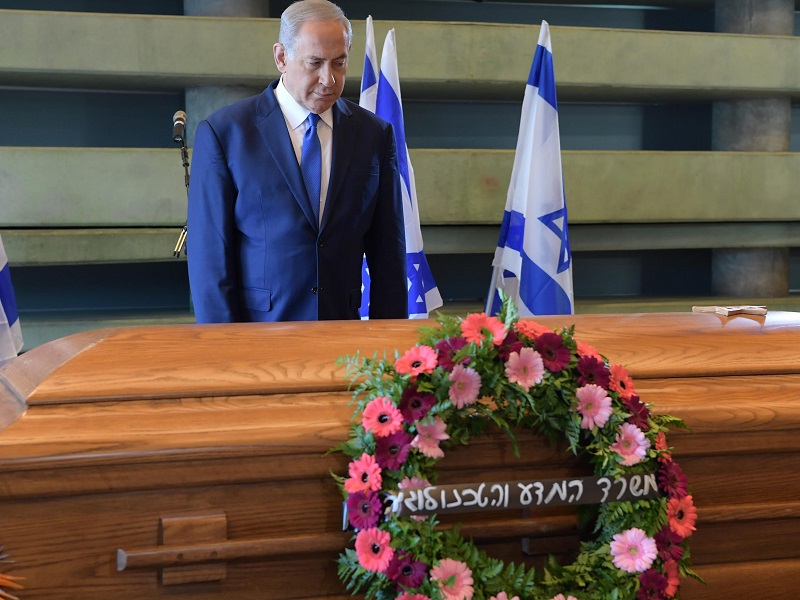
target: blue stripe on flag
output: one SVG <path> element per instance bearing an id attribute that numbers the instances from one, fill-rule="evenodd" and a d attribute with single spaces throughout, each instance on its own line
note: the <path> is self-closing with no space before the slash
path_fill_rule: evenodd
<path id="1" fill-rule="evenodd" d="M 361 86 L 361 90 L 362 92 L 377 83 L 377 80 L 375 75 L 376 69 L 371 63 L 369 56 L 365 56 L 364 68 L 362 77 Z"/>
<path id="2" fill-rule="evenodd" d="M 10 275 L 10 269 L 7 261 L 0 270 L 0 303 L 5 313 L 9 325 L 13 325 L 18 319 L 18 312 Z"/>
<path id="3" fill-rule="evenodd" d="M 553 58 L 552 53 L 547 50 L 544 46 L 538 45 L 537 46 L 527 84 L 532 86 L 538 89 L 538 95 L 549 104 L 557 111 L 558 109 L 557 105 Z"/>
<path id="4" fill-rule="evenodd" d="M 535 314 L 545 315 L 572 314 L 572 303 L 569 296 L 557 282 L 524 253 L 522 253 L 522 274 L 519 281 L 520 289 L 520 296 L 532 312 L 535 306 Z"/>
<path id="5" fill-rule="evenodd" d="M 502 223 L 498 246 L 510 248 L 521 253 L 524 236 L 525 222 L 525 217 L 517 211 L 505 211 Z"/>

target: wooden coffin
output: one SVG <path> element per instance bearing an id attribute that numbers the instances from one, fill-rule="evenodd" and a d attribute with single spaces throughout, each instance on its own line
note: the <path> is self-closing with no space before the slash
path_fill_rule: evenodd
<path id="1" fill-rule="evenodd" d="M 418 321 L 386 321 L 150 327 L 109 329 L 71 336 L 34 349 L 0 368 L 0 404 L 28 403 L 27 413 L 0 433 L 0 543 L 16 560 L 11 572 L 25 577 L 23 599 L 138 600 L 144 598 L 241 599 L 350 598 L 337 579 L 335 560 L 349 536 L 342 532 L 341 500 L 329 472 L 345 473 L 345 459 L 327 450 L 346 439 L 351 397 L 336 358 L 348 354 L 404 350 L 417 342 Z M 696 599 L 794 597 L 800 568 L 800 314 L 776 312 L 765 316 L 720 316 L 713 314 L 584 315 L 538 319 L 551 326 L 576 324 L 576 337 L 595 346 L 613 361 L 627 366 L 643 399 L 660 411 L 684 418 L 693 432 L 672 434 L 670 441 L 689 480 L 699 514 L 698 529 L 691 542 L 694 565 L 707 584 L 686 580 L 682 598 Z M 522 440 L 522 458 L 517 459 L 506 441 L 489 436 L 448 455 L 441 469 L 452 481 L 475 481 L 476 475 L 563 476 L 585 469 L 560 448 L 552 448 L 536 435 Z M 556 514 L 543 519 L 512 513 L 491 521 L 465 517 L 464 531 L 506 554 L 525 545 L 535 561 L 542 552 L 567 556 L 577 547 L 572 514 Z"/>

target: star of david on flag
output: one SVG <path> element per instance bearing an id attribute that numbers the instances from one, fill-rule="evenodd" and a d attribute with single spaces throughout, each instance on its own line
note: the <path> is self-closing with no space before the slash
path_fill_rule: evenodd
<path id="1" fill-rule="evenodd" d="M 543 21 L 535 54 L 525 91 L 515 157 L 498 244 L 492 264 L 493 272 L 486 308 L 487 314 L 496 314 L 500 308 L 498 289 L 513 299 L 521 315 L 573 314 L 574 309 L 571 262 L 566 203 L 562 175 L 558 113 L 551 41 L 548 22 Z"/>
<path id="2" fill-rule="evenodd" d="M 372 16 L 367 18 L 367 30 L 364 67 L 359 104 L 393 125 L 397 143 L 399 168 L 402 180 L 401 186 L 403 198 L 406 250 L 408 301 L 408 318 L 427 318 L 430 311 L 441 306 L 443 302 L 434 280 L 424 253 L 413 168 L 409 156 L 405 136 L 394 28 L 388 32 L 384 44 L 379 71 L 376 70 L 377 62 Z M 369 286 L 369 268 L 365 259 L 362 271 L 362 304 L 360 312 L 362 318 L 368 318 Z"/>

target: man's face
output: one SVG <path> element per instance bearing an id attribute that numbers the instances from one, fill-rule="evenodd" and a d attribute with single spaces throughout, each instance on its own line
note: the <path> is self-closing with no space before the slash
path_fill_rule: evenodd
<path id="1" fill-rule="evenodd" d="M 291 95 L 300 105 L 317 114 L 321 114 L 331 107 L 342 94 L 346 72 L 348 52 L 345 29 L 342 25 L 334 21 L 312 21 L 303 24 L 296 39 L 293 55 L 291 59 L 282 44 L 276 43 L 273 48 L 276 64 L 283 77 L 284 84 Z"/>

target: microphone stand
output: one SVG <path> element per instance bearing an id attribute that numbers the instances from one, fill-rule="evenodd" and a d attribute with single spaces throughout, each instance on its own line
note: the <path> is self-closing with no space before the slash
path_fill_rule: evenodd
<path id="1" fill-rule="evenodd" d="M 177 139 L 174 141 L 179 141 L 181 145 L 181 156 L 184 169 L 184 177 L 188 203 L 189 185 L 190 178 L 189 169 L 188 149 L 185 140 L 185 136 L 181 135 L 179 140 Z M 175 258 L 179 258 L 182 252 L 187 255 L 185 248 L 186 244 L 186 240 L 188 229 L 186 221 L 179 235 L 177 242 L 173 251 L 173 255 Z"/>

